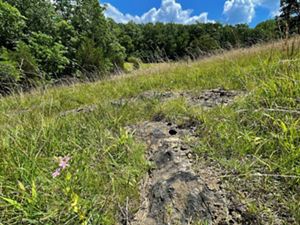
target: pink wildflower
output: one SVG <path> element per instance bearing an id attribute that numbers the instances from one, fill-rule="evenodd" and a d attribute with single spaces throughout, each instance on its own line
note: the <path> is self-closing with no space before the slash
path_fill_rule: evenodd
<path id="1" fill-rule="evenodd" d="M 54 178 L 58 177 L 61 173 L 61 169 L 59 167 L 58 170 L 57 168 L 53 174 L 52 172 L 52 177 Z"/>
<path id="2" fill-rule="evenodd" d="M 69 166 L 68 162 L 69 162 L 71 158 L 68 156 L 64 156 L 66 157 L 60 158 L 60 160 L 59 165 L 62 170 Z"/>
<path id="3" fill-rule="evenodd" d="M 55 178 L 59 176 L 60 176 L 60 175 L 62 171 L 62 170 L 67 169 L 65 168 L 69 166 L 69 164 L 68 164 L 71 158 L 72 157 L 66 156 L 64 157 L 59 157 L 59 168 L 56 169 L 55 172 L 52 173 L 52 177 Z"/>

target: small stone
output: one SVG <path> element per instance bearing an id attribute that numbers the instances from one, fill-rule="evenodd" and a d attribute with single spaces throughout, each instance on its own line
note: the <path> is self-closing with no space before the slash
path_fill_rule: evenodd
<path id="1" fill-rule="evenodd" d="M 215 191 L 219 189 L 219 184 L 218 186 L 217 182 L 211 182 L 207 184 L 208 188 L 212 191 Z"/>
<path id="2" fill-rule="evenodd" d="M 192 159 L 193 158 L 193 154 L 192 153 L 188 153 L 187 156 L 188 159 Z"/>

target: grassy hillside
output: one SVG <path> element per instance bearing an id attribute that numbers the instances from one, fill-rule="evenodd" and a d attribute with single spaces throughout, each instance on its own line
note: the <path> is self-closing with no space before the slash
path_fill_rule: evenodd
<path id="1" fill-rule="evenodd" d="M 241 196 L 251 210 L 269 224 L 275 223 L 273 214 L 280 213 L 283 208 L 287 213 L 287 218 L 293 217 L 295 221 L 300 222 L 299 202 L 300 164 L 300 40 L 292 40 L 289 44 L 277 43 L 246 49 L 233 51 L 192 63 L 181 62 L 158 65 L 138 71 L 128 75 L 94 83 L 78 84 L 72 86 L 52 88 L 48 90 L 37 90 L 30 93 L 0 99 L 0 224 L 115 224 L 118 218 L 117 213 L 129 198 L 131 203 L 130 211 L 134 211 L 138 208 L 139 194 L 138 185 L 140 180 L 150 166 L 144 157 L 145 145 L 134 140 L 131 134 L 125 131 L 125 126 L 152 119 L 156 114 L 163 115 L 171 121 L 179 120 L 183 117 L 191 117 L 203 122 L 198 131 L 201 137 L 195 151 L 200 157 L 204 155 L 220 163 L 229 172 L 223 178 L 237 193 L 239 188 L 249 188 L 249 196 Z M 196 92 L 217 87 L 223 87 L 230 90 L 238 90 L 244 93 L 235 103 L 227 107 L 218 107 L 208 111 L 189 105 L 181 98 L 162 103 L 156 99 L 138 99 L 126 103 L 126 99 L 133 98 L 148 90 L 171 91 L 189 91 Z M 69 166 L 64 169 L 59 176 L 53 178 L 52 173 L 59 167 L 59 157 L 70 157 Z M 277 204 L 265 201 L 264 196 L 269 193 L 274 194 L 272 198 Z M 116 104 L 121 98 L 126 104 Z"/>

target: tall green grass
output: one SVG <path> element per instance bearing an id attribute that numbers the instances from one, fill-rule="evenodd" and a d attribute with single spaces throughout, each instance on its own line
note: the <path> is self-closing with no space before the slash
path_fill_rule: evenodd
<path id="1" fill-rule="evenodd" d="M 188 64 L 183 62 L 179 63 L 162 64 L 139 71 L 135 74 L 94 83 L 78 84 L 67 87 L 59 87 L 46 90 L 36 90 L 31 93 L 12 96 L 0 99 L 0 224 L 114 224 L 123 216 L 119 213 L 129 198 L 130 202 L 130 213 L 134 213 L 139 204 L 138 182 L 146 172 L 149 166 L 144 158 L 145 146 L 134 139 L 131 134 L 125 131 L 124 126 L 151 119 L 155 114 L 160 113 L 173 120 L 186 116 L 198 118 L 204 121 L 199 142 L 198 153 L 209 152 L 211 156 L 229 167 L 246 155 L 252 155 L 259 162 L 257 167 L 246 166 L 240 170 L 249 174 L 255 173 L 259 170 L 269 174 L 300 176 L 299 163 L 300 151 L 299 114 L 287 112 L 300 110 L 300 67 L 299 42 L 295 41 L 293 52 L 287 51 L 281 43 L 277 43 L 245 50 L 238 50 Z M 139 100 L 115 107 L 111 102 L 121 98 L 128 99 L 148 90 L 186 90 L 195 92 L 216 87 L 239 90 L 245 94 L 234 104 L 227 107 L 219 107 L 208 112 L 186 104 L 182 98 L 162 104 L 156 99 Z M 295 198 L 283 203 L 289 205 L 295 217 L 299 215 L 297 204 L 296 188 L 299 184 L 299 178 L 283 178 L 282 182 L 289 185 Z M 71 156 L 70 166 L 63 170 L 60 176 L 53 178 L 51 175 L 58 166 L 57 157 Z M 65 111 L 94 105 L 97 109 L 92 112 L 70 114 L 61 116 Z M 285 112 L 271 111 L 284 108 Z"/>

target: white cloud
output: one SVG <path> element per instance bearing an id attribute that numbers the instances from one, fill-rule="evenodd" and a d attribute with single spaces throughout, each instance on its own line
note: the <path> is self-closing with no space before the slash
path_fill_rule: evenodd
<path id="1" fill-rule="evenodd" d="M 224 5 L 224 9 L 223 13 L 227 18 L 227 22 L 232 24 L 243 23 L 250 23 L 252 20 L 255 14 L 255 6 L 252 0 L 227 0 Z"/>
<path id="2" fill-rule="evenodd" d="M 153 8 L 148 11 L 141 16 L 135 16 L 128 14 L 124 14 L 117 9 L 117 8 L 110 4 L 106 4 L 107 8 L 105 12 L 105 16 L 113 19 L 119 23 L 126 23 L 130 21 L 133 21 L 137 23 L 146 23 L 153 22 L 151 23 L 161 22 L 165 23 L 170 22 L 184 24 L 190 24 L 198 22 L 203 23 L 215 22 L 208 19 L 208 13 L 204 12 L 197 16 L 192 16 L 193 10 L 184 10 L 181 5 L 174 0 L 163 0 L 159 9 Z"/>
<path id="3" fill-rule="evenodd" d="M 270 12 L 270 16 L 274 16 L 278 13 L 279 7 L 279 0 L 226 0 L 223 13 L 226 17 L 226 22 L 233 24 L 242 23 L 251 23 L 255 15 L 257 7 L 262 7 L 268 9 Z"/>
<path id="4" fill-rule="evenodd" d="M 280 1 L 278 0 L 256 0 L 258 6 L 264 7 L 270 10 L 270 16 L 275 17 L 277 15 L 278 15 L 280 7 Z"/>

